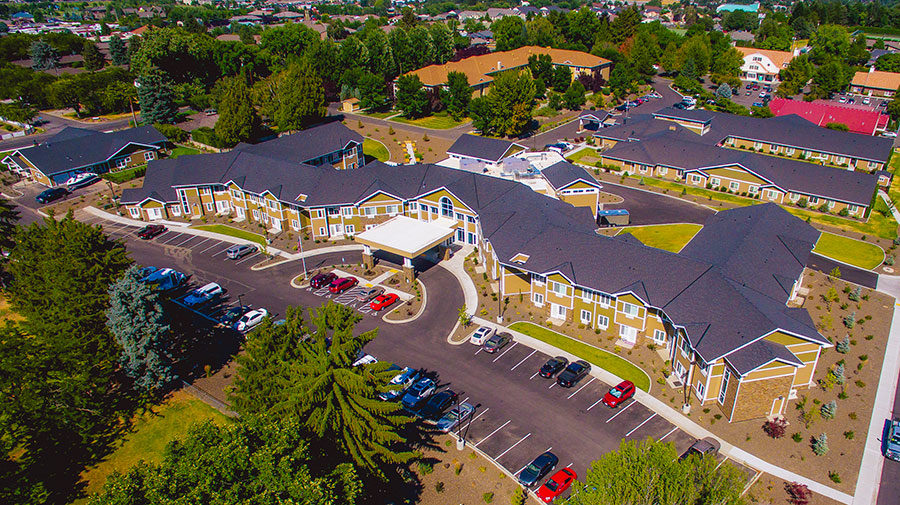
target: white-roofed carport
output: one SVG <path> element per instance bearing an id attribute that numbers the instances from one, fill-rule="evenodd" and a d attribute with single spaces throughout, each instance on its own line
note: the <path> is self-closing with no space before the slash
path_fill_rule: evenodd
<path id="1" fill-rule="evenodd" d="M 367 268 L 373 268 L 374 263 L 372 253 L 372 248 L 379 249 L 402 257 L 404 271 L 409 281 L 413 281 L 414 275 L 412 260 L 432 249 L 445 243 L 454 236 L 457 226 L 457 221 L 449 218 L 441 218 L 431 221 L 422 221 L 405 216 L 400 215 L 354 236 L 355 241 L 364 244 L 363 261 Z"/>

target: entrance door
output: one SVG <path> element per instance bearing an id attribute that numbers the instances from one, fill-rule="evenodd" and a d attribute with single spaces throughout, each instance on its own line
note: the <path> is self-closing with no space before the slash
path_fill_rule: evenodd
<path id="1" fill-rule="evenodd" d="M 162 213 L 160 208 L 149 208 L 148 210 L 147 208 L 148 218 L 150 220 L 157 220 L 162 219 Z"/>
<path id="2" fill-rule="evenodd" d="M 238 218 L 243 219 L 245 216 L 245 211 L 243 207 L 237 206 L 235 207 L 237 214 Z"/>
<path id="3" fill-rule="evenodd" d="M 281 231 L 282 229 L 281 220 L 280 220 L 276 218 L 272 218 L 271 221 L 272 228 L 276 230 L 277 231 Z"/>
<path id="4" fill-rule="evenodd" d="M 343 233 L 343 225 L 341 224 L 334 224 L 330 225 L 330 235 L 333 236 L 342 235 Z"/>
<path id="5" fill-rule="evenodd" d="M 770 414 L 771 415 L 781 414 L 784 406 L 785 398 L 784 396 L 779 396 L 773 400 L 772 407 Z"/>
<path id="6" fill-rule="evenodd" d="M 557 304 L 551 303 L 551 317 L 557 319 L 562 319 L 562 320 L 566 319 L 566 315 L 567 311 L 566 307 Z"/>

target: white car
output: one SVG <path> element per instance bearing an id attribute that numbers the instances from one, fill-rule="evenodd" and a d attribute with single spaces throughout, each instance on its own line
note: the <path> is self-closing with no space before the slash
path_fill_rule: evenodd
<path id="1" fill-rule="evenodd" d="M 865 105 L 869 105 L 871 101 L 869 97 L 865 97 L 862 102 Z"/>
<path id="2" fill-rule="evenodd" d="M 66 181 L 67 190 L 72 190 L 87 186 L 99 180 L 99 177 L 96 173 L 90 172 L 89 172 L 75 174 Z"/>
<path id="3" fill-rule="evenodd" d="M 687 105 L 696 105 L 696 99 L 692 96 L 684 96 L 682 100 L 682 102 L 686 104 Z"/>
<path id="4" fill-rule="evenodd" d="M 895 138 L 897 137 L 897 132 L 895 131 L 890 131 L 882 133 L 882 136 L 886 137 Z"/>
<path id="5" fill-rule="evenodd" d="M 222 287 L 216 283 L 213 282 L 196 289 L 186 296 L 183 301 L 189 307 L 199 306 L 207 303 L 217 296 L 221 295 L 224 291 Z"/>
<path id="6" fill-rule="evenodd" d="M 245 332 L 249 331 L 261 323 L 268 314 L 267 310 L 263 308 L 259 308 L 250 311 L 242 316 L 234 325 L 234 329 L 240 332 Z"/>
<path id="7" fill-rule="evenodd" d="M 477 345 L 483 345 L 485 341 L 491 337 L 496 333 L 496 329 L 486 326 L 480 326 L 470 337 L 470 343 Z"/>
<path id="8" fill-rule="evenodd" d="M 379 361 L 375 357 L 369 354 L 366 354 L 353 363 L 353 367 L 369 364 L 376 363 Z"/>

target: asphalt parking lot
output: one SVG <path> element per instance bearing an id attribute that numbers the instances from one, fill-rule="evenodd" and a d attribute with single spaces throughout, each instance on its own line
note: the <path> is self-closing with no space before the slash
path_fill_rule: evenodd
<path id="1" fill-rule="evenodd" d="M 423 270 L 419 277 L 431 296 L 421 316 L 407 325 L 386 324 L 374 317 L 364 317 L 357 326 L 358 331 L 378 330 L 378 337 L 364 350 L 379 359 L 423 370 L 435 379 L 440 388 L 450 388 L 460 394 L 459 399 L 477 406 L 472 419 L 462 427 L 462 432 L 467 442 L 490 457 L 512 474 L 516 474 L 536 456 L 549 449 L 559 457 L 558 469 L 569 465 L 582 477 L 592 461 L 617 448 L 621 439 L 634 440 L 648 437 L 673 443 L 680 453 L 694 441 L 691 437 L 643 405 L 630 400 L 613 411 L 598 401 L 611 386 L 589 376 L 571 388 L 560 388 L 555 381 L 538 377 L 536 371 L 549 357 L 522 344 L 512 343 L 495 354 L 489 354 L 470 344 L 450 345 L 446 340 L 457 319 L 456 309 L 463 304 L 463 293 L 453 275 L 438 266 Z M 256 261 L 249 255 L 238 261 L 225 260 L 224 251 L 232 244 L 172 231 L 148 241 L 137 239 L 135 226 L 98 222 L 111 235 L 125 241 L 133 258 L 140 264 L 175 268 L 192 276 L 191 288 L 215 281 L 227 291 L 221 299 L 197 312 L 207 316 L 237 302 L 267 309 L 276 318 L 285 313 L 287 305 L 317 307 L 326 299 L 340 301 L 315 294 L 321 290 L 295 289 L 289 281 L 303 270 L 298 262 L 283 263 L 261 271 L 249 270 Z M 360 252 L 323 254 L 306 260 L 309 269 L 361 261 Z"/>
<path id="2" fill-rule="evenodd" d="M 666 195 L 644 191 L 620 185 L 606 181 L 601 181 L 604 192 L 614 194 L 623 198 L 624 202 L 613 204 L 605 204 L 603 209 L 627 209 L 631 218 L 630 225 L 640 225 L 678 223 L 691 223 L 704 224 L 708 218 L 715 213 L 712 209 Z"/>

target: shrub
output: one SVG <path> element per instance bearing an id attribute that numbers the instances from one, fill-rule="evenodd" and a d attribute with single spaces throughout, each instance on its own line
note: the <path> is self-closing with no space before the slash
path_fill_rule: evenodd
<path id="1" fill-rule="evenodd" d="M 820 410 L 821 412 L 820 414 L 822 418 L 827 419 L 832 419 L 835 417 L 837 406 L 836 402 L 833 400 L 822 406 Z"/>
<path id="2" fill-rule="evenodd" d="M 856 289 L 848 293 L 848 299 L 851 301 L 858 302 L 860 301 L 861 291 L 861 286 L 858 286 Z"/>
<path id="3" fill-rule="evenodd" d="M 523 505 L 526 503 L 527 497 L 526 493 L 521 487 L 517 487 L 516 491 L 513 494 L 511 498 L 511 505 Z"/>
<path id="4" fill-rule="evenodd" d="M 889 255 L 885 257 L 884 263 L 889 266 L 890 266 L 894 265 L 895 261 L 895 259 L 893 255 Z"/>
<path id="5" fill-rule="evenodd" d="M 840 385 L 844 384 L 846 379 L 845 376 L 845 369 L 843 363 L 838 363 L 835 367 L 831 372 L 835 379 L 835 383 Z"/>
<path id="6" fill-rule="evenodd" d="M 840 483 L 842 482 L 840 477 L 838 473 L 834 471 L 829 471 L 829 478 L 835 483 Z"/>
<path id="7" fill-rule="evenodd" d="M 191 138 L 196 142 L 217 148 L 223 148 L 232 147 L 232 146 L 222 142 L 218 137 L 213 129 L 209 127 L 200 127 L 191 132 Z"/>
<path id="8" fill-rule="evenodd" d="M 847 336 L 836 344 L 835 349 L 838 353 L 845 354 L 850 351 L 850 339 L 848 334 Z M 846 317 L 845 319 L 845 325 L 846 323 Z"/>
<path id="9" fill-rule="evenodd" d="M 805 484 L 801 484 L 796 482 L 785 483 L 784 487 L 785 491 L 788 495 L 788 503 L 791 505 L 807 505 L 812 497 L 813 493 L 808 488 Z"/>
<path id="10" fill-rule="evenodd" d="M 784 419 L 777 418 L 772 421 L 766 421 L 763 426 L 763 430 L 772 438 L 775 439 L 782 438 L 785 434 L 787 423 Z"/>
<path id="11" fill-rule="evenodd" d="M 855 385 L 860 388 L 863 388 L 867 385 L 861 380 L 857 380 L 856 382 L 855 380 Z"/>
<path id="12" fill-rule="evenodd" d="M 482 497 L 484 502 L 488 504 L 492 502 L 494 497 L 494 493 L 492 492 L 487 492 L 482 495 Z"/>
<path id="13" fill-rule="evenodd" d="M 796 204 L 798 207 L 802 208 L 806 208 L 808 205 L 808 199 L 804 197 L 800 198 Z"/>
<path id="14" fill-rule="evenodd" d="M 435 491 L 439 494 L 443 492 L 444 490 L 444 482 L 442 481 L 438 481 L 435 485 Z"/>
<path id="15" fill-rule="evenodd" d="M 847 431 L 846 430 L 843 434 L 847 440 L 853 440 L 855 436 L 855 432 L 851 430 Z"/>
<path id="16" fill-rule="evenodd" d="M 424 475 L 427 475 L 433 472 L 433 465 L 430 463 L 419 461 L 418 464 L 419 471 Z"/>
<path id="17" fill-rule="evenodd" d="M 791 437 L 794 442 L 799 443 L 801 442 L 803 438 L 801 434 L 799 432 L 792 434 L 792 436 Z"/>
<path id="18" fill-rule="evenodd" d="M 820 212 L 824 213 L 828 213 L 830 209 L 830 208 L 827 203 L 823 203 L 816 209 Z"/>
<path id="19" fill-rule="evenodd" d="M 847 208 L 842 208 L 838 213 L 838 215 L 842 217 L 846 217 L 849 216 L 849 212 Z"/>
<path id="20" fill-rule="evenodd" d="M 828 452 L 827 435 L 826 433 L 821 433 L 818 437 L 814 437 L 811 444 L 811 448 L 816 455 L 821 456 Z"/>
<path id="21" fill-rule="evenodd" d="M 855 326 L 856 322 L 856 315 L 855 310 L 848 315 L 843 318 L 843 323 L 846 327 L 851 329 Z"/>
<path id="22" fill-rule="evenodd" d="M 188 140 L 188 133 L 175 125 L 157 123 L 153 126 L 170 141 L 182 143 Z"/>

